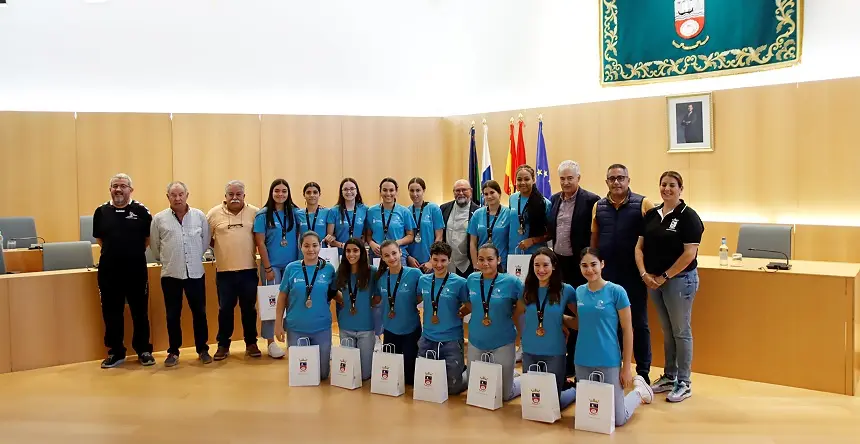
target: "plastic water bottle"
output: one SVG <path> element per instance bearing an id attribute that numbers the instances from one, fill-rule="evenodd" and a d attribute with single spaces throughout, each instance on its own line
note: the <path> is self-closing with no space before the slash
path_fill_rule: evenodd
<path id="1" fill-rule="evenodd" d="M 727 243 L 726 239 L 727 238 L 723 237 L 721 243 L 719 251 L 719 266 L 728 266 L 729 258 Z"/>

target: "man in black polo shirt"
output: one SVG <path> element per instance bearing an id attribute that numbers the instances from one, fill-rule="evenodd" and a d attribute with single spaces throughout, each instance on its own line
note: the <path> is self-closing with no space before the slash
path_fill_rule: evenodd
<path id="1" fill-rule="evenodd" d="M 107 357 L 101 364 L 101 368 L 113 368 L 125 362 L 126 350 L 124 343 L 124 307 L 127 299 L 133 321 L 132 346 L 137 354 L 139 362 L 145 366 L 153 365 L 155 361 L 152 355 L 148 315 L 148 281 L 145 251 L 148 246 L 152 216 L 145 206 L 131 199 L 133 190 L 131 178 L 127 174 L 119 173 L 110 180 L 111 201 L 107 202 L 96 209 L 93 219 L 93 235 L 101 247 L 98 274 L 98 283 L 100 292 L 103 318 L 105 325 L 105 346 L 109 348 Z"/>

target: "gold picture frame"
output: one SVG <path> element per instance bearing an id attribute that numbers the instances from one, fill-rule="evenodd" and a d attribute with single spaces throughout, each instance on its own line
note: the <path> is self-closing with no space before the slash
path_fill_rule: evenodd
<path id="1" fill-rule="evenodd" d="M 711 92 L 706 93 L 679 95 L 667 97 L 667 125 L 669 136 L 668 153 L 714 152 L 714 111 L 713 96 Z"/>

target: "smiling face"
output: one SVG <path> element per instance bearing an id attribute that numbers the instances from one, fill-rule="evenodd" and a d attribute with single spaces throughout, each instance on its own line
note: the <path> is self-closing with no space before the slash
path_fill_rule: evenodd
<path id="1" fill-rule="evenodd" d="M 677 203 L 680 199 L 683 188 L 679 184 L 676 178 L 667 176 L 661 180 L 660 187 L 660 192 L 664 203 L 673 204 Z"/>
<path id="2" fill-rule="evenodd" d="M 424 199 L 424 194 L 425 190 L 421 186 L 421 185 L 417 183 L 413 183 L 409 185 L 409 192 L 410 198 L 415 205 L 419 205 L 423 203 Z"/>
<path id="3" fill-rule="evenodd" d="M 609 170 L 608 169 L 606 182 L 610 192 L 613 196 L 620 197 L 626 196 L 628 193 L 630 181 L 627 170 L 620 168 L 613 168 Z"/>
<path id="4" fill-rule="evenodd" d="M 356 198 L 358 189 L 356 184 L 350 181 L 347 181 L 342 184 L 341 191 L 343 197 L 346 202 L 354 202 Z"/>
<path id="5" fill-rule="evenodd" d="M 320 240 L 315 236 L 306 236 L 302 242 L 301 249 L 303 254 L 305 258 L 305 263 L 314 263 L 318 260 L 320 249 Z"/>
<path id="6" fill-rule="evenodd" d="M 592 254 L 587 254 L 580 260 L 580 266 L 581 272 L 588 282 L 595 282 L 600 280 L 604 262 Z"/>
<path id="7" fill-rule="evenodd" d="M 389 205 L 393 204 L 396 200 L 397 192 L 397 188 L 395 184 L 391 182 L 384 182 L 381 187 L 380 192 L 380 196 L 383 203 Z"/>
<path id="8" fill-rule="evenodd" d="M 498 270 L 498 257 L 496 251 L 491 248 L 483 248 L 478 251 L 478 265 L 479 269 L 483 274 L 485 276 L 494 276 Z"/>
<path id="9" fill-rule="evenodd" d="M 304 192 L 304 196 L 306 203 L 308 207 L 314 207 L 318 205 L 320 196 L 320 190 L 317 188 L 312 186 L 307 188 Z"/>
<path id="10" fill-rule="evenodd" d="M 516 182 L 517 190 L 522 193 L 526 194 L 530 193 L 535 182 L 535 178 L 532 176 L 530 171 L 524 168 L 519 170 L 516 174 Z"/>
<path id="11" fill-rule="evenodd" d="M 351 244 L 347 244 L 344 249 L 344 254 L 346 258 L 350 265 L 357 265 L 361 257 L 361 249 L 357 245 Z"/>
<path id="12" fill-rule="evenodd" d="M 127 205 L 130 201 L 130 197 L 133 191 L 129 180 L 122 178 L 115 178 L 110 181 L 110 186 L 111 198 L 114 206 L 122 206 Z"/>
<path id="13" fill-rule="evenodd" d="M 244 188 L 238 185 L 232 185 L 227 188 L 225 195 L 225 200 L 227 203 L 227 208 L 234 213 L 240 211 L 244 207 L 245 203 L 245 195 Z"/>
<path id="14" fill-rule="evenodd" d="M 447 272 L 448 267 L 450 258 L 444 254 L 432 254 L 430 261 L 431 265 L 436 275 L 440 277 L 444 276 Z"/>
<path id="15" fill-rule="evenodd" d="M 533 270 L 538 280 L 542 286 L 548 285 L 551 276 L 554 270 L 550 257 L 540 254 L 534 258 Z"/>
<path id="16" fill-rule="evenodd" d="M 560 184 L 563 192 L 568 195 L 571 195 L 578 190 L 580 175 L 574 172 L 573 168 L 569 168 L 562 170 L 559 174 Z"/>
<path id="17" fill-rule="evenodd" d="M 401 266 L 401 252 L 399 247 L 395 244 L 387 244 L 381 251 L 382 259 L 390 269 L 399 269 Z"/>
<path id="18" fill-rule="evenodd" d="M 277 204 L 283 204 L 288 200 L 289 195 L 287 187 L 283 184 L 278 184 L 280 185 L 276 185 L 272 192 L 272 197 Z"/>
<path id="19" fill-rule="evenodd" d="M 495 206 L 499 204 L 500 194 L 494 189 L 490 187 L 485 187 L 483 190 L 484 201 L 487 206 Z"/>

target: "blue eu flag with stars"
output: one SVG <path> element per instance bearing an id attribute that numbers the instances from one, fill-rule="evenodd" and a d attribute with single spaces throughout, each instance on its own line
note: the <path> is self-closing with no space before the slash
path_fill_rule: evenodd
<path id="1" fill-rule="evenodd" d="M 536 187 L 547 198 L 552 195 L 546 147 L 542 129 L 543 127 L 543 123 L 542 120 L 539 124 L 537 140 L 536 171 Z"/>

